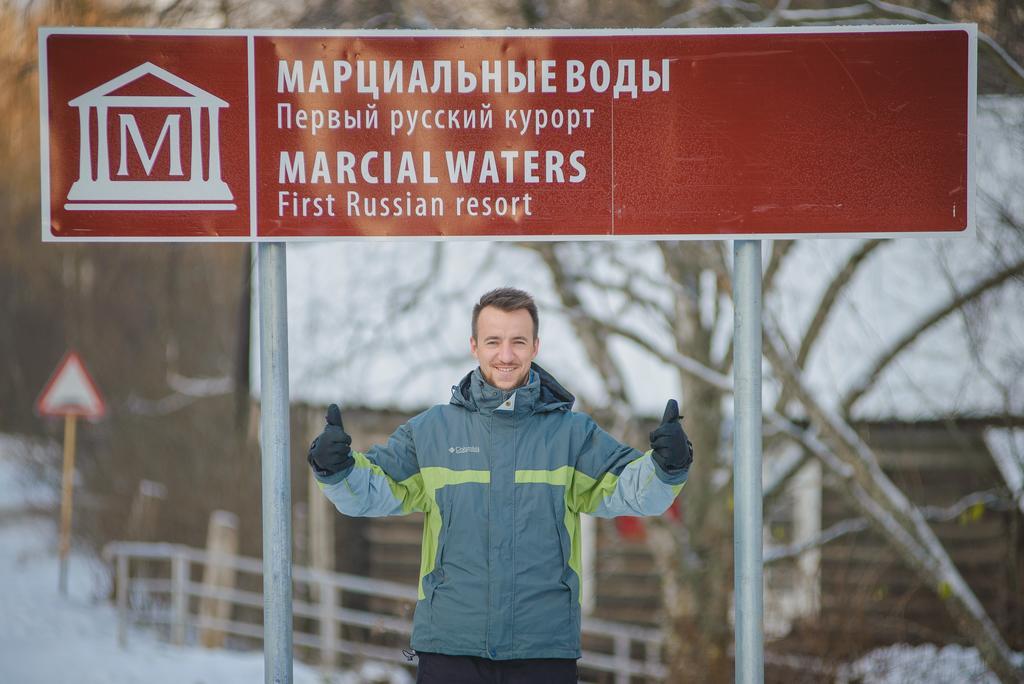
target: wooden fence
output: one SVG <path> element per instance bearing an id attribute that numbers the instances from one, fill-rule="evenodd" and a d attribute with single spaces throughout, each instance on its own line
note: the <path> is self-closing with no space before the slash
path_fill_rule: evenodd
<path id="1" fill-rule="evenodd" d="M 125 644 L 129 624 L 165 625 L 174 644 L 198 643 L 201 635 L 219 631 L 238 645 L 261 643 L 263 635 L 262 563 L 258 559 L 164 543 L 113 542 L 104 549 L 104 558 L 115 565 L 119 644 Z M 293 566 L 293 641 L 297 653 L 333 669 L 342 659 L 349 664 L 367 660 L 409 665 L 401 649 L 408 646 L 417 591 L 413 585 Z M 584 650 L 580 662 L 581 680 L 623 684 L 664 681 L 667 671 L 661 659 L 662 634 L 657 630 L 584 617 L 582 628 Z M 234 588 L 195 580 L 219 575 L 229 568 L 236 579 Z"/>

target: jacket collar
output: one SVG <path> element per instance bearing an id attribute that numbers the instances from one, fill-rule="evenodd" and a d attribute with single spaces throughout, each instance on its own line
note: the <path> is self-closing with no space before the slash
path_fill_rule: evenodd
<path id="1" fill-rule="evenodd" d="M 575 397 L 561 386 L 553 377 L 537 364 L 533 362 L 527 384 L 513 390 L 503 390 L 493 387 L 485 381 L 478 367 L 466 375 L 452 390 L 451 403 L 479 413 L 490 413 L 494 411 L 507 411 L 519 414 L 565 410 L 570 410 L 575 401 Z"/>

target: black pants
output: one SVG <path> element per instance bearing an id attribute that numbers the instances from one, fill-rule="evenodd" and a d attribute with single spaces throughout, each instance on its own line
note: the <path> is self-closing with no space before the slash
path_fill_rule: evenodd
<path id="1" fill-rule="evenodd" d="M 416 684 L 577 684 L 577 662 L 572 659 L 540 659 L 494 660 L 471 656 L 454 656 L 432 653 L 418 652 L 419 661 Z"/>

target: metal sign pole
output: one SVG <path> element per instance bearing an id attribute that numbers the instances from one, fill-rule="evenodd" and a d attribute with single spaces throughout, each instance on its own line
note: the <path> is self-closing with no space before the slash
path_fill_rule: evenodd
<path id="1" fill-rule="evenodd" d="M 761 684 L 764 679 L 763 654 L 762 434 L 761 375 L 762 349 L 762 279 L 761 242 L 756 240 L 736 240 L 734 244 L 734 406 L 735 414 L 734 461 L 735 663 L 735 681 L 739 684 Z"/>
<path id="2" fill-rule="evenodd" d="M 262 480 L 264 628 L 265 684 L 291 684 L 293 677 L 292 659 L 293 629 L 292 615 L 291 532 L 290 445 L 287 323 L 286 263 L 286 248 L 284 243 L 260 243 L 257 248 L 258 260 L 261 389 L 261 421 L 260 425 Z"/>
<path id="3" fill-rule="evenodd" d="M 65 416 L 61 511 L 59 551 L 60 560 L 59 577 L 59 591 L 61 595 L 67 595 L 68 558 L 70 547 L 73 507 L 74 468 L 76 445 L 76 433 L 77 415 L 69 414 Z"/>

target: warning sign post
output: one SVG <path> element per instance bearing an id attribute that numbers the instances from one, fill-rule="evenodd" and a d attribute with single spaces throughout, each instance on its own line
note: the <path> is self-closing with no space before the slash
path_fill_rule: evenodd
<path id="1" fill-rule="evenodd" d="M 106 414 L 105 402 L 79 356 L 75 351 L 69 351 L 60 362 L 36 402 L 36 411 L 40 416 L 64 416 L 64 432 L 59 552 L 60 562 L 59 589 L 61 594 L 67 594 L 67 561 L 70 548 L 70 535 L 72 522 L 74 469 L 76 445 L 77 421 L 79 416 L 96 421 Z"/>

